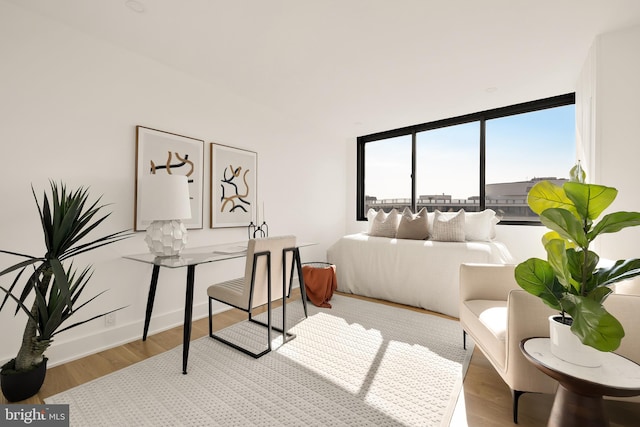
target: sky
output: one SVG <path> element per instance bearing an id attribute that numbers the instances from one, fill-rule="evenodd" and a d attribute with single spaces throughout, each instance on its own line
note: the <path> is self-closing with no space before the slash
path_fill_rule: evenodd
<path id="1" fill-rule="evenodd" d="M 486 183 L 526 181 L 536 177 L 568 177 L 569 171 L 575 162 L 575 105 L 560 107 L 490 120 L 486 123 Z M 417 195 L 436 194 L 446 194 L 463 199 L 479 195 L 479 122 L 465 124 L 423 132 L 417 135 Z M 375 196 L 379 199 L 411 198 L 411 135 L 367 143 L 365 154 L 366 173 L 365 192 L 368 196 Z"/>

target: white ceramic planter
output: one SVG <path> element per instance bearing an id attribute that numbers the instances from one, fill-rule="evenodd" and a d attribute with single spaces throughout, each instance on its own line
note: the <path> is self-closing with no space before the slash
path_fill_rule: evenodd
<path id="1" fill-rule="evenodd" d="M 569 326 L 554 320 L 558 315 L 549 316 L 550 334 L 550 348 L 553 355 L 569 363 L 586 367 L 597 367 L 601 365 L 601 352 L 589 346 L 584 345 L 577 336 L 572 333 Z"/>

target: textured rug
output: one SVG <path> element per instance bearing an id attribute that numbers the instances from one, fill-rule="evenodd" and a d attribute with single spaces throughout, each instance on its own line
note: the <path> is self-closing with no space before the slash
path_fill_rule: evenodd
<path id="1" fill-rule="evenodd" d="M 208 337 L 191 342 L 188 375 L 181 374 L 182 346 L 46 399 L 47 404 L 70 404 L 70 418 L 72 426 L 215 426 L 311 426 L 437 426 L 448 425 L 460 390 L 465 368 L 473 349 L 463 350 L 461 341 L 462 331 L 457 321 L 337 295 L 331 301 L 333 308 L 324 309 L 309 305 L 309 318 L 302 320 L 300 300 L 288 304 L 287 318 L 292 319 L 291 329 L 297 336 L 282 346 L 281 334 L 274 334 L 274 351 L 256 360 Z M 224 330 L 226 337 L 249 344 L 257 338 L 265 342 L 266 329 L 243 321 Z"/>

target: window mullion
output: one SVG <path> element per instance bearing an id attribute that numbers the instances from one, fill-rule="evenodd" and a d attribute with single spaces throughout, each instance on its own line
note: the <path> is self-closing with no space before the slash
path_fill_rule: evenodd
<path id="1" fill-rule="evenodd" d="M 417 150 L 416 143 L 417 139 L 416 132 L 412 132 L 412 159 L 411 182 L 412 187 L 411 192 L 411 208 L 413 212 L 417 212 L 417 194 L 416 196 L 417 189 L 417 185 L 416 180 L 417 176 L 416 172 L 417 164 Z"/>
<path id="2" fill-rule="evenodd" d="M 479 210 L 482 211 L 485 209 L 485 182 L 486 184 L 485 176 L 486 150 L 486 121 L 484 117 L 480 119 L 480 163 L 479 167 L 480 171 L 479 184 L 480 185 L 479 192 Z"/>

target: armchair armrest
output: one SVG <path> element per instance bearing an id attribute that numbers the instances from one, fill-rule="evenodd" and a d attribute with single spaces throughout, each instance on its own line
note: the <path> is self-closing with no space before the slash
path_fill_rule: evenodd
<path id="1" fill-rule="evenodd" d="M 543 301 L 521 289 L 515 289 L 510 292 L 508 298 L 506 348 L 506 354 L 505 371 L 508 378 L 504 379 L 516 390 L 527 390 L 553 394 L 557 385 L 556 381 L 543 374 L 526 359 L 520 349 L 520 343 L 523 339 L 533 337 L 549 337 L 549 324 L 548 317 L 558 313 L 543 303 Z"/>
<path id="2" fill-rule="evenodd" d="M 514 273 L 515 265 L 464 263 L 460 267 L 460 301 L 479 300 L 497 300 L 506 301 L 511 290 L 516 289 L 520 289 L 514 278 Z"/>
<path id="3" fill-rule="evenodd" d="M 640 296 L 634 295 L 616 294 L 612 294 L 605 301 L 605 308 L 624 326 L 625 334 L 620 346 L 615 352 L 640 364 L 640 330 L 638 323 L 640 308 Z"/>

